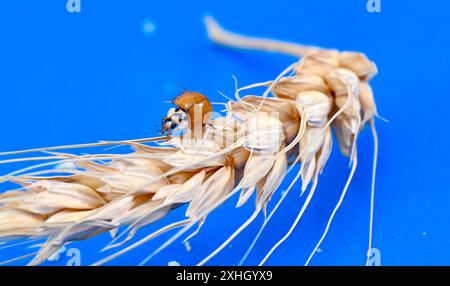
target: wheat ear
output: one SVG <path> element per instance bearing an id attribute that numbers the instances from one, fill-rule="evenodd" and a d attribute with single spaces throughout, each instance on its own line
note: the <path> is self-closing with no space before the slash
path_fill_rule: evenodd
<path id="1" fill-rule="evenodd" d="M 332 219 L 343 199 L 356 167 L 356 141 L 361 128 L 377 114 L 372 92 L 367 82 L 376 72 L 376 66 L 361 53 L 327 50 L 283 42 L 245 37 L 225 31 L 211 18 L 206 18 L 210 38 L 217 43 L 236 47 L 280 52 L 303 57 L 283 71 L 273 80 L 235 89 L 235 99 L 223 104 L 227 114 L 208 121 L 196 131 L 193 138 L 188 134 L 195 131 L 185 128 L 183 135 L 65 146 L 0 153 L 0 157 L 45 152 L 45 156 L 7 159 L 0 162 L 6 164 L 29 161 L 46 161 L 10 173 L 0 177 L 1 182 L 11 181 L 20 184 L 20 188 L 0 195 L 0 241 L 45 240 L 38 251 L 15 259 L 21 259 L 34 256 L 29 265 L 36 265 L 43 262 L 67 243 L 88 238 L 106 231 L 116 232 L 122 226 L 128 226 L 104 250 L 115 248 L 129 241 L 139 229 L 165 217 L 171 210 L 181 205 L 187 205 L 186 219 L 164 227 L 127 247 L 99 261 L 95 265 L 103 264 L 140 246 L 161 234 L 179 227 L 184 227 L 140 263 L 145 264 L 153 257 L 194 226 L 199 226 L 187 239 L 192 238 L 211 212 L 225 201 L 240 192 L 237 208 L 247 203 L 252 194 L 256 199 L 255 212 L 242 226 L 199 264 L 207 263 L 252 222 L 262 210 L 265 215 L 268 204 L 289 170 L 297 163 L 301 162 L 301 168 L 288 190 L 292 189 L 301 176 L 302 182 L 301 193 L 305 192 L 309 184 L 313 183 L 307 199 L 291 229 L 274 247 L 263 263 L 283 241 L 289 237 L 311 200 L 318 182 L 318 177 L 327 162 L 332 146 L 331 129 L 336 133 L 341 151 L 351 158 L 352 171 L 339 203 L 331 217 L 321 241 L 324 239 Z M 114 146 L 127 145 L 134 150 L 128 154 L 108 154 L 78 155 L 54 152 L 75 148 Z M 260 86 L 267 86 L 265 92 L 260 96 L 239 94 Z M 281 204 L 281 199 L 262 226 L 261 231 Z M 371 222 L 373 217 L 373 181 L 372 185 Z M 115 243 L 126 234 L 124 241 Z M 66 167 L 54 169 L 60 164 Z"/>

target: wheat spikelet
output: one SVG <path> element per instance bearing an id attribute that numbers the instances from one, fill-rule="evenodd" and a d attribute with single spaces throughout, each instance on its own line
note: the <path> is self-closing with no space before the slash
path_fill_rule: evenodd
<path id="1" fill-rule="evenodd" d="M 373 120 L 377 113 L 372 91 L 368 82 L 376 73 L 376 66 L 361 53 L 336 51 L 241 36 L 224 31 L 212 18 L 206 18 L 209 36 L 216 43 L 242 48 L 252 48 L 287 53 L 301 58 L 273 80 L 236 89 L 236 99 L 225 103 L 227 113 L 215 119 L 208 119 L 199 129 L 186 125 L 181 136 L 162 137 L 28 150 L 21 152 L 5 152 L 0 155 L 16 155 L 40 151 L 48 153 L 46 157 L 30 157 L 0 161 L 0 163 L 41 160 L 54 160 L 25 168 L 1 177 L 0 181 L 11 181 L 21 185 L 21 189 L 0 194 L 0 241 L 46 239 L 29 265 L 40 264 L 69 242 L 85 239 L 106 231 L 115 231 L 122 226 L 127 226 L 126 230 L 118 235 L 104 249 L 112 249 L 129 241 L 139 229 L 162 218 L 181 204 L 187 204 L 186 218 L 161 229 L 96 263 L 103 264 L 135 248 L 165 232 L 182 227 L 180 231 L 141 263 L 146 262 L 193 226 L 199 227 L 185 241 L 197 233 L 210 212 L 239 191 L 238 207 L 246 204 L 252 195 L 256 196 L 255 210 L 251 217 L 229 238 L 198 265 L 203 265 L 211 259 L 255 219 L 261 211 L 266 214 L 263 226 L 241 262 L 245 260 L 265 226 L 288 193 L 301 177 L 301 193 L 306 192 L 310 185 L 308 196 L 289 232 L 274 246 L 261 263 L 265 262 L 280 244 L 290 236 L 312 198 L 318 183 L 318 178 L 325 166 L 332 148 L 332 129 L 335 133 L 341 151 L 351 159 L 352 168 L 349 179 L 324 233 L 322 241 L 345 194 L 357 164 L 357 136 L 368 121 L 374 129 Z M 103 146 L 109 145 L 129 145 L 134 151 L 128 154 L 100 154 L 79 156 L 55 151 L 68 148 Z M 267 217 L 267 205 L 287 174 L 296 163 L 301 163 L 301 168 L 280 201 Z M 267 86 L 266 92 L 261 96 L 239 94 L 260 86 Z M 54 165 L 71 163 L 72 168 L 52 169 Z M 144 144 L 151 141 L 159 142 L 152 145 Z"/>

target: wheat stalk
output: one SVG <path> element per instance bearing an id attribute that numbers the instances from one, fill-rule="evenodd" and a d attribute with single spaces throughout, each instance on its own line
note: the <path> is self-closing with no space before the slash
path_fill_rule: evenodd
<path id="1" fill-rule="evenodd" d="M 245 204 L 253 194 L 256 198 L 255 212 L 243 225 L 213 252 L 198 264 L 203 265 L 211 259 L 255 219 L 261 211 L 266 213 L 268 203 L 286 175 L 297 163 L 301 163 L 301 168 L 280 201 L 267 217 L 257 236 L 241 262 L 245 260 L 265 226 L 286 196 L 300 178 L 302 182 L 301 193 L 306 192 L 310 184 L 308 196 L 289 232 L 274 246 L 260 264 L 265 262 L 280 244 L 288 238 L 302 216 L 314 194 L 320 174 L 325 166 L 332 148 L 332 130 L 334 130 L 341 151 L 351 158 L 351 174 L 319 244 L 324 239 L 335 213 L 341 204 L 357 165 L 357 137 L 364 125 L 369 121 L 376 137 L 373 120 L 377 114 L 372 91 L 368 82 L 376 73 L 376 66 L 361 53 L 343 52 L 237 35 L 223 29 L 210 16 L 206 20 L 209 36 L 213 42 L 238 48 L 259 49 L 290 54 L 301 58 L 273 80 L 236 89 L 236 99 L 225 103 L 227 114 L 209 121 L 201 128 L 202 135 L 189 136 L 189 126 L 184 135 L 55 147 L 0 153 L 4 156 L 46 151 L 47 156 L 18 158 L 0 161 L 0 164 L 26 161 L 47 160 L 53 161 L 34 165 L 0 177 L 0 182 L 13 181 L 22 187 L 0 195 L 0 241 L 8 241 L 46 239 L 29 265 L 41 264 L 66 243 L 87 238 L 110 230 L 115 237 L 103 250 L 118 247 L 129 241 L 139 229 L 162 218 L 178 205 L 187 204 L 186 218 L 161 229 L 96 263 L 103 264 L 137 247 L 163 233 L 177 228 L 184 227 L 141 263 L 145 263 L 193 226 L 199 226 L 185 241 L 196 234 L 211 211 L 235 194 L 240 192 L 237 208 Z M 134 149 L 130 154 L 98 154 L 83 156 L 54 152 L 71 148 L 104 146 L 127 145 Z M 262 96 L 240 95 L 258 86 L 268 87 Z M 114 235 L 120 226 L 128 226 L 124 232 Z M 373 180 L 372 193 L 371 222 L 373 215 Z M 51 168 L 57 164 L 73 167 Z M 159 142 L 153 145 L 143 144 L 147 142 Z"/>

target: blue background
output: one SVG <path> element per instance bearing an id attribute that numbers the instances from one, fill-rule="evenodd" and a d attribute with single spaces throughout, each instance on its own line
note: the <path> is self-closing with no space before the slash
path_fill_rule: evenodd
<path id="1" fill-rule="evenodd" d="M 390 123 L 377 122 L 380 140 L 379 166 L 377 180 L 374 238 L 374 247 L 380 249 L 382 265 L 450 265 L 450 158 L 448 150 L 450 89 L 449 84 L 449 1 L 382 1 L 382 13 L 367 13 L 365 0 L 351 1 L 238 1 L 234 0 L 148 1 L 130 1 L 82 0 L 82 13 L 67 13 L 65 0 L 47 1 L 10 1 L 0 3 L 0 74 L 1 124 L 0 151 L 57 145 L 155 136 L 161 118 L 169 107 L 166 103 L 186 87 L 206 94 L 214 101 L 223 101 L 217 90 L 229 95 L 233 94 L 232 74 L 237 76 L 241 85 L 272 79 L 295 59 L 286 56 L 228 49 L 211 45 L 206 38 L 201 17 L 210 13 L 225 27 L 237 32 L 344 50 L 364 51 L 377 64 L 380 72 L 372 82 L 380 114 L 389 119 Z M 372 151 L 371 133 L 367 129 L 361 136 L 359 143 L 360 164 L 348 194 L 319 253 L 313 258 L 312 265 L 364 265 L 367 244 Z M 268 261 L 268 265 L 302 265 L 319 238 L 349 172 L 347 158 L 342 157 L 336 146 L 321 178 L 317 193 L 303 219 L 291 237 Z M 191 241 L 192 251 L 188 253 L 180 243 L 176 243 L 150 261 L 149 265 L 167 265 L 168 261 L 176 260 L 183 265 L 195 264 L 213 250 L 249 216 L 254 208 L 252 202 L 240 209 L 234 209 L 235 198 L 211 214 L 201 233 Z M 258 263 L 265 253 L 289 228 L 304 200 L 296 189 L 289 196 L 269 226 L 249 259 L 248 264 Z M 225 265 L 237 263 L 263 221 L 261 217 L 209 264 Z M 97 251 L 110 240 L 106 234 L 68 246 L 79 248 L 82 254 L 82 265 L 87 265 L 102 257 Z M 167 235 L 115 260 L 112 264 L 135 265 L 166 239 Z M 139 237 L 183 215 L 183 207 L 162 221 L 140 232 Z M 29 250 L 17 248 L 0 251 L 0 259 L 4 260 Z M 0 166 L 1 173 L 5 173 L 22 165 Z M 155 31 L 146 34 L 144 23 L 152 23 Z M 64 255 L 61 261 L 49 265 L 64 265 L 68 259 Z M 2 184 L 1 189 L 5 190 L 12 186 Z M 273 200 L 280 198 L 281 188 Z"/>

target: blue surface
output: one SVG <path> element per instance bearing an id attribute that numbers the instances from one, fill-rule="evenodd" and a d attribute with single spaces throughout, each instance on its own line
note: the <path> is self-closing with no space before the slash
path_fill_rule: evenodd
<path id="1" fill-rule="evenodd" d="M 372 82 L 380 114 L 389 119 L 390 123 L 377 122 L 380 140 L 374 232 L 374 247 L 380 249 L 382 265 L 450 265 L 450 180 L 449 129 L 450 79 L 448 1 L 382 1 L 382 13 L 371 14 L 366 11 L 366 1 L 234 1 L 116 1 L 82 0 L 82 13 L 69 14 L 65 8 L 66 1 L 10 1 L 0 3 L 0 65 L 1 131 L 0 150 L 4 151 L 46 146 L 153 136 L 162 117 L 170 106 L 163 101 L 170 100 L 185 87 L 205 93 L 215 101 L 223 100 L 216 90 L 229 94 L 233 92 L 233 73 L 239 78 L 241 85 L 272 79 L 294 59 L 285 56 L 227 49 L 213 46 L 206 39 L 202 19 L 205 14 L 211 14 L 225 27 L 240 33 L 269 37 L 332 48 L 362 51 L 377 63 L 380 72 Z M 360 165 L 345 201 L 312 265 L 364 265 L 367 244 L 372 147 L 370 132 L 366 130 L 361 136 L 359 146 Z M 268 265 L 302 265 L 319 238 L 349 172 L 347 159 L 341 155 L 335 145 L 332 156 L 321 178 L 317 193 L 303 219 L 291 237 L 268 261 Z M 150 261 L 149 265 L 167 265 L 168 261 L 176 260 L 185 265 L 196 263 L 214 249 L 250 215 L 254 207 L 251 203 L 240 209 L 234 209 L 234 199 L 217 209 L 208 219 L 201 233 L 191 241 L 192 251 L 188 253 L 180 243 L 176 243 Z M 293 191 L 269 226 L 249 260 L 249 264 L 258 263 L 265 253 L 289 228 L 304 200 Z M 210 263 L 219 265 L 236 264 L 251 241 L 262 221 L 262 216 Z M 82 254 L 82 264 L 86 265 L 102 257 L 97 251 L 110 239 L 106 234 L 69 246 L 79 248 Z M 136 265 L 169 236 L 164 236 L 116 260 L 112 264 Z M 159 223 L 140 232 L 139 237 L 183 215 L 181 208 Z M 2 250 L 0 260 L 14 257 L 20 250 Z M 0 166 L 1 174 L 22 165 Z M 154 28 L 153 32 L 145 32 L 145 23 Z M 65 264 L 67 259 L 64 255 L 62 260 L 51 265 Z M 280 197 L 280 191 L 274 195 L 274 200 Z"/>

